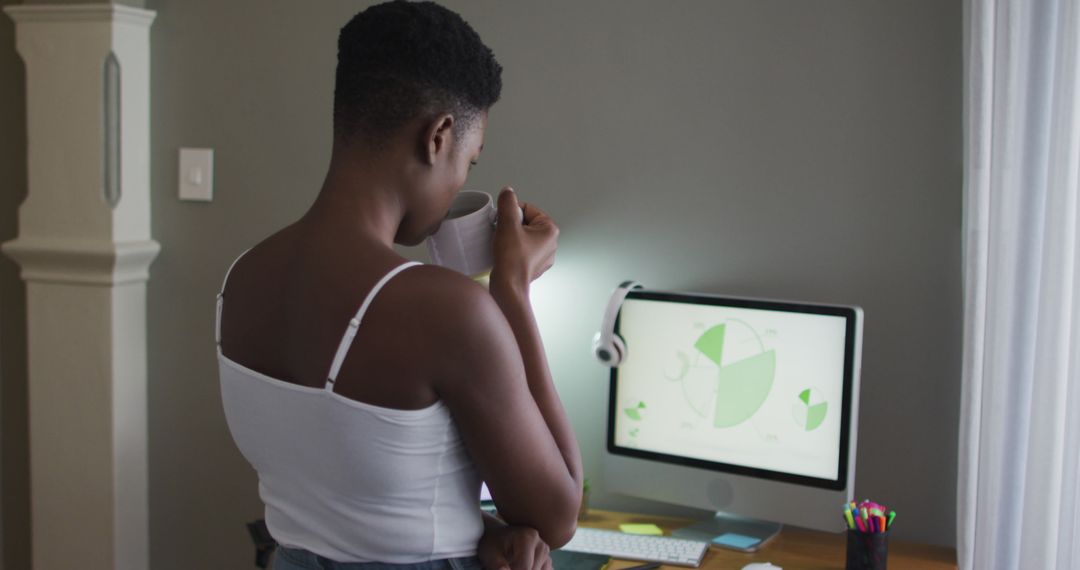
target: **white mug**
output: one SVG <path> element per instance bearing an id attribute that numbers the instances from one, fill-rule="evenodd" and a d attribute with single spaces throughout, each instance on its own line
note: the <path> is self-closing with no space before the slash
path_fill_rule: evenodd
<path id="1" fill-rule="evenodd" d="M 461 191 L 452 202 L 447 216 L 441 224 L 437 232 L 427 238 L 426 244 L 433 263 L 458 271 L 470 277 L 479 277 L 490 271 L 493 266 L 493 242 L 497 210 L 492 197 L 487 193 L 476 191 Z"/>

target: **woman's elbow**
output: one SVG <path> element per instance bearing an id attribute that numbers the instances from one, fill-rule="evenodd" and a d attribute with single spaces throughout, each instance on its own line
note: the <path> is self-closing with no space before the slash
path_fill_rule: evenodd
<path id="1" fill-rule="evenodd" d="M 552 503 L 550 512 L 557 513 L 553 518 L 546 533 L 542 533 L 542 539 L 553 549 L 559 548 L 570 541 L 577 529 L 577 519 L 580 509 L 582 497 L 580 491 L 569 493 Z"/>
<path id="2" fill-rule="evenodd" d="M 567 521 L 564 521 L 557 525 L 552 525 L 552 528 L 545 529 L 545 532 L 541 532 L 541 539 L 553 550 L 560 548 L 569 542 L 575 534 L 577 527 L 577 521 L 576 516 Z"/>
<path id="3" fill-rule="evenodd" d="M 536 530 L 543 541 L 552 549 L 558 548 L 570 541 L 577 529 L 577 521 L 582 499 L 580 491 L 571 486 L 560 489 L 552 489 L 534 493 L 527 497 L 527 500 L 510 504 L 502 504 L 498 495 L 494 499 L 502 517 L 508 524 L 532 528 Z"/>

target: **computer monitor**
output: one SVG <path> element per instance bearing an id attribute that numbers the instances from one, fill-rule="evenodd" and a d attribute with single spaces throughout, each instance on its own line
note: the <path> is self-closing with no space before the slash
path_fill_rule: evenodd
<path id="1" fill-rule="evenodd" d="M 610 491 L 652 500 L 716 511 L 716 517 L 675 533 L 704 540 L 727 534 L 732 544 L 753 551 L 787 524 L 833 532 L 845 529 L 840 507 L 853 496 L 862 323 L 862 310 L 855 307 L 642 290 L 628 293 L 616 322 L 616 329 L 628 351 L 620 367 L 611 369 L 604 484 Z"/>

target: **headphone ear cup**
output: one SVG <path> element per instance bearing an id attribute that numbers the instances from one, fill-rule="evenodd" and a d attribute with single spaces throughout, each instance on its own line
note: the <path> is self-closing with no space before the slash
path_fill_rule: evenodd
<path id="1" fill-rule="evenodd" d="M 592 347 L 594 356 L 604 365 L 610 367 L 617 367 L 625 357 L 626 349 L 624 341 L 615 334 L 615 330 L 621 304 L 631 290 L 643 288 L 640 284 L 632 280 L 621 283 L 613 292 L 601 323 L 600 330 L 594 337 Z"/>
<path id="2" fill-rule="evenodd" d="M 618 366 L 625 359 L 627 352 L 626 345 L 619 335 L 613 335 L 612 340 L 612 347 L 614 350 L 614 355 L 610 362 L 610 366 Z"/>
<path id="3" fill-rule="evenodd" d="M 613 366 L 612 362 L 619 358 L 617 347 L 610 345 L 605 345 L 602 341 L 602 334 L 598 332 L 594 335 L 593 344 L 593 355 L 603 364 L 609 366 Z"/>

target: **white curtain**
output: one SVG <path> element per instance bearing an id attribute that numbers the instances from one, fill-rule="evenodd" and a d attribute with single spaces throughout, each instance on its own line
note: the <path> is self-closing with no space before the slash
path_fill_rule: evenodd
<path id="1" fill-rule="evenodd" d="M 965 338 L 958 499 L 958 556 L 962 569 L 1080 569 L 1080 486 L 1080 314 L 1078 177 L 1080 173 L 1080 43 L 1080 0 L 965 0 L 965 139 L 964 236 Z"/>

